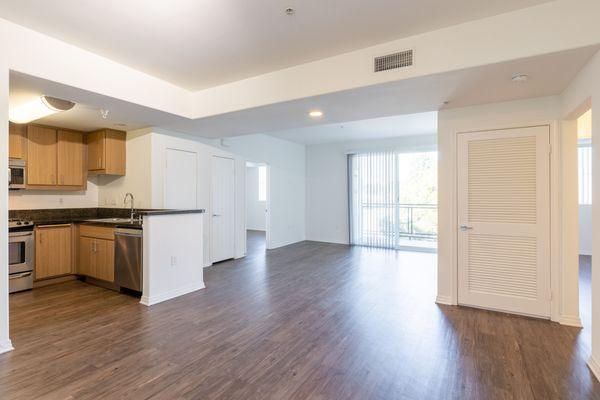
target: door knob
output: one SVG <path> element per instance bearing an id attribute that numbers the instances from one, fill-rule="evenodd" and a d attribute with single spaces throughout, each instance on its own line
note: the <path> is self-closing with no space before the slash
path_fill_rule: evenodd
<path id="1" fill-rule="evenodd" d="M 466 225 L 460 225 L 460 229 L 463 231 L 472 230 L 473 228 L 472 226 Z"/>
<path id="2" fill-rule="evenodd" d="M 212 214 L 212 217 L 219 217 L 222 215 L 218 214 Z"/>

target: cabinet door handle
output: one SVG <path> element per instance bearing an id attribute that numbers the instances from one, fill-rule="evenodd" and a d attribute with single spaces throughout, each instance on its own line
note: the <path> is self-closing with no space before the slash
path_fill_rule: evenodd
<path id="1" fill-rule="evenodd" d="M 98 168 L 101 168 L 102 166 L 102 159 L 100 156 L 98 159 Z"/>

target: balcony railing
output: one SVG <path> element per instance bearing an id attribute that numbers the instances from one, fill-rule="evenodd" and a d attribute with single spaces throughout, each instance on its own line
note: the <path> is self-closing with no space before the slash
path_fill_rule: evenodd
<path id="1" fill-rule="evenodd" d="M 361 234 L 365 237 L 386 237 L 386 242 L 394 242 L 398 243 L 405 240 L 416 241 L 428 241 L 433 242 L 437 241 L 437 204 L 412 204 L 390 203 L 361 203 L 362 225 Z"/>

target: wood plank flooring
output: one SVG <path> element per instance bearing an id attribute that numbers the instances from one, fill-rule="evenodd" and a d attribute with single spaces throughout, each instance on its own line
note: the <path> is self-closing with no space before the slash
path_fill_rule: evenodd
<path id="1" fill-rule="evenodd" d="M 435 305 L 436 255 L 387 251 L 310 242 L 304 242 L 265 253 L 262 235 L 250 232 L 248 258 L 221 263 L 205 270 L 206 289 L 150 308 L 139 305 L 137 299 L 75 281 L 42 288 L 10 296 L 11 334 L 16 351 L 0 356 L 0 399 L 456 399 L 600 399 L 600 386 L 584 364 L 589 354 L 589 330 L 564 327 L 551 322 L 465 308 Z"/>

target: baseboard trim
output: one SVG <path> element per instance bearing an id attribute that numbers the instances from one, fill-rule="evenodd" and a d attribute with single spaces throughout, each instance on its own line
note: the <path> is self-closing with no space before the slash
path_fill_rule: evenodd
<path id="1" fill-rule="evenodd" d="M 437 304 L 446 305 L 457 305 L 453 303 L 451 296 L 439 295 L 438 294 L 435 301 Z"/>
<path id="2" fill-rule="evenodd" d="M 154 296 L 142 296 L 140 301 L 141 305 L 150 306 L 187 294 L 199 290 L 206 288 L 204 282 L 200 283 L 196 283 L 189 285 L 173 290 Z"/>
<path id="3" fill-rule="evenodd" d="M 305 241 L 305 239 L 298 239 L 300 240 L 295 240 L 287 241 L 279 243 L 274 243 L 276 244 L 271 243 L 271 246 L 266 250 L 272 250 L 287 246 Z"/>
<path id="4" fill-rule="evenodd" d="M 14 346 L 13 348 L 12 343 L 8 338 L 7 340 L 0 342 L 0 354 L 6 353 L 11 351 L 14 350 Z"/>
<path id="5" fill-rule="evenodd" d="M 587 364 L 589 368 L 592 372 L 596 379 L 600 381 L 600 364 L 597 363 L 593 356 L 590 356 L 587 362 Z"/>
<path id="6" fill-rule="evenodd" d="M 583 326 L 581 320 L 579 316 L 560 316 L 558 320 L 558 323 L 562 325 L 575 327 L 582 328 Z"/>

